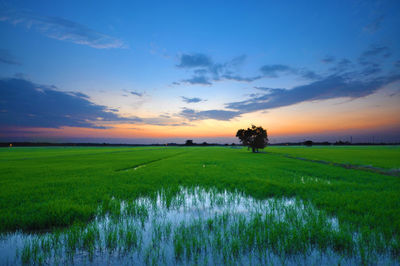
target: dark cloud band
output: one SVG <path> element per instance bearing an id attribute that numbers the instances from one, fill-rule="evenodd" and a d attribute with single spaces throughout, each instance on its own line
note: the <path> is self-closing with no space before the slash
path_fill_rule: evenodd
<path id="1" fill-rule="evenodd" d="M 38 85 L 26 80 L 14 78 L 12 79 L 0 79 L 0 126 L 44 127 L 49 128 L 57 128 L 65 126 L 77 127 L 104 128 L 104 126 L 98 126 L 99 122 L 140 122 L 141 119 L 134 117 L 129 118 L 121 117 L 107 107 L 96 104 L 90 101 L 88 96 L 79 92 L 65 92 L 57 90 L 55 86 L 48 86 Z"/>

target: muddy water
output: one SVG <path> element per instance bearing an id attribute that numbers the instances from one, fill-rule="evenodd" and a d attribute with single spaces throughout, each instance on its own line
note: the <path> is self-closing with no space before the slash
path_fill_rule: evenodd
<path id="1" fill-rule="evenodd" d="M 114 199 L 107 203 L 107 208 L 99 207 L 98 216 L 85 227 L 73 227 L 58 233 L 36 234 L 26 234 L 19 232 L 2 236 L 0 240 L 0 261 L 4 266 L 25 263 L 50 264 L 105 265 L 121 264 L 126 265 L 136 264 L 141 265 L 152 264 L 156 265 L 195 264 L 207 265 L 224 264 L 254 265 L 267 264 L 307 265 L 312 264 L 324 265 L 329 264 L 355 265 L 365 261 L 366 256 L 355 249 L 351 253 L 339 249 L 333 244 L 345 237 L 355 246 L 356 233 L 343 231 L 337 219 L 318 210 L 310 204 L 294 198 L 272 198 L 265 200 L 258 200 L 237 192 L 210 190 L 195 188 L 181 188 L 178 193 L 169 193 L 162 191 L 154 198 L 140 198 L 134 201 L 122 201 Z M 367 259 L 379 264 L 397 264 L 390 256 L 369 251 Z M 104 214 L 103 209 L 111 210 Z"/>

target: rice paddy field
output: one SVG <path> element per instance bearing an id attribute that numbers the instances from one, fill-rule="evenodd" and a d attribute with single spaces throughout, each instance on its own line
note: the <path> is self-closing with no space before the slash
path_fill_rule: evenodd
<path id="1" fill-rule="evenodd" d="M 249 152 L 247 148 L 233 147 L 84 147 L 0 148 L 0 265 L 30 264 L 41 265 L 133 265 L 360 265 L 400 265 L 400 146 L 375 146 L 283 147 L 268 147 L 258 154 Z"/>

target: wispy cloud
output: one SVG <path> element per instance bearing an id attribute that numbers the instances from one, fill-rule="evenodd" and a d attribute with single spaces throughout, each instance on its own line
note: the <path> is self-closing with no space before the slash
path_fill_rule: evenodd
<path id="1" fill-rule="evenodd" d="M 135 91 L 129 91 L 129 93 L 136 96 L 141 97 L 143 96 L 143 93 Z"/>
<path id="2" fill-rule="evenodd" d="M 278 88 L 263 87 L 256 86 L 255 88 L 254 86 L 255 89 L 263 91 L 268 91 L 268 92 L 272 90 L 276 89 Z"/>
<path id="3" fill-rule="evenodd" d="M 241 82 L 251 82 L 257 80 L 261 78 L 261 76 L 247 77 L 243 77 L 239 75 L 226 74 L 222 76 L 223 79 L 236 81 Z"/>
<path id="4" fill-rule="evenodd" d="M 195 76 L 193 77 L 188 79 L 182 80 L 182 82 L 187 83 L 194 85 L 212 85 L 212 84 L 209 79 L 205 76 Z"/>
<path id="5" fill-rule="evenodd" d="M 327 64 L 332 63 L 336 60 L 336 58 L 332 56 L 328 55 L 326 56 L 320 61 Z"/>
<path id="6" fill-rule="evenodd" d="M 122 117 L 115 113 L 116 109 L 110 109 L 104 106 L 91 102 L 88 96 L 80 92 L 66 92 L 60 91 L 54 86 L 39 85 L 23 79 L 13 78 L 0 80 L 0 111 L 0 126 L 37 127 L 57 128 L 65 126 L 77 127 L 104 128 L 104 122 L 115 122 L 136 123 L 142 120 L 137 117 Z"/>
<path id="7" fill-rule="evenodd" d="M 337 72 L 341 72 L 346 71 L 351 67 L 352 63 L 350 60 L 343 58 L 345 59 L 342 59 L 338 62 L 334 66 L 330 68 L 330 72 L 331 71 L 335 73 Z"/>
<path id="8" fill-rule="evenodd" d="M 263 65 L 259 68 L 259 72 L 251 76 L 242 76 L 235 71 L 235 67 L 242 64 L 245 60 L 245 56 L 236 57 L 230 61 L 223 63 L 215 63 L 210 56 L 199 53 L 193 54 L 183 54 L 180 58 L 180 62 L 176 67 L 183 68 L 192 70 L 193 76 L 190 78 L 182 80 L 183 83 L 195 85 L 212 85 L 214 82 L 228 80 L 248 83 L 265 78 L 278 78 L 287 75 L 291 75 L 299 77 L 306 80 L 314 81 L 323 80 L 325 75 L 303 67 L 295 67 L 284 64 L 267 64 Z M 390 57 L 392 53 L 389 47 L 375 45 L 364 51 L 358 58 L 358 63 L 363 69 L 358 71 L 358 75 L 369 76 L 383 71 L 380 65 L 382 60 Z M 331 65 L 329 72 L 338 74 L 348 71 L 352 66 L 354 69 L 354 64 L 349 60 L 345 58 L 339 60 L 335 57 L 331 55 L 326 55 L 320 62 Z M 176 82 L 174 84 L 180 84 Z"/>
<path id="9" fill-rule="evenodd" d="M 63 18 L 43 16 L 29 12 L 24 12 L 6 11 L 0 13 L 0 21 L 4 21 L 16 25 L 20 25 L 24 26 L 28 29 L 33 29 L 41 33 L 50 38 L 59 40 L 72 42 L 77 44 L 86 45 L 97 49 L 118 48 L 126 48 L 127 46 L 122 40 L 93 30 L 84 25 Z"/>
<path id="10" fill-rule="evenodd" d="M 198 53 L 194 53 L 192 54 L 182 54 L 180 57 L 180 62 L 177 66 L 177 67 L 182 68 L 191 68 L 208 67 L 206 68 L 212 67 L 213 63 L 210 57 L 204 54 Z"/>
<path id="11" fill-rule="evenodd" d="M 359 58 L 360 62 L 360 63 L 364 62 L 373 57 L 380 56 L 387 58 L 391 56 L 391 52 L 389 48 L 386 46 L 372 46 L 367 50 L 363 52 Z"/>
<path id="12" fill-rule="evenodd" d="M 197 111 L 193 109 L 186 108 L 182 108 L 182 111 L 178 114 L 181 116 L 191 121 L 196 120 L 203 120 L 207 119 L 222 120 L 226 121 L 231 119 L 240 115 L 241 114 L 237 111 L 219 110 L 213 110 Z"/>
<path id="13" fill-rule="evenodd" d="M 277 78 L 283 75 L 290 74 L 299 76 L 306 79 L 318 79 L 320 76 L 313 71 L 305 69 L 306 68 L 295 68 L 287 65 L 279 64 L 274 64 L 270 65 L 265 65 L 260 68 L 261 74 L 262 72 L 263 77 L 272 78 Z"/>
<path id="14" fill-rule="evenodd" d="M 374 75 L 379 73 L 382 72 L 382 68 L 381 68 L 380 64 L 376 63 L 369 63 L 371 64 L 367 64 L 363 70 L 361 71 L 361 75 L 366 76 Z"/>
<path id="15" fill-rule="evenodd" d="M 21 65 L 21 63 L 17 60 L 15 58 L 8 50 L 4 49 L 0 49 L 0 63 L 8 64 L 13 65 Z"/>
<path id="16" fill-rule="evenodd" d="M 242 82 L 251 82 L 257 79 L 261 78 L 261 76 L 249 77 L 244 77 L 236 73 L 236 68 L 245 62 L 246 56 L 244 55 L 238 56 L 229 61 L 222 63 L 218 63 L 214 62 L 210 56 L 200 53 L 195 53 L 191 54 L 183 54 L 179 56 L 179 64 L 176 65 L 178 68 L 189 69 L 193 71 L 193 75 L 191 78 L 182 80 L 182 82 L 195 85 L 212 85 L 216 81 L 226 80 L 230 80 Z M 178 85 L 178 82 L 174 82 L 173 84 Z"/>
<path id="17" fill-rule="evenodd" d="M 191 120 L 208 119 L 229 120 L 240 115 L 256 111 L 260 111 L 292 105 L 305 102 L 341 98 L 355 99 L 371 95 L 387 84 L 400 80 L 400 76 L 399 72 L 395 70 L 389 71 L 385 74 L 379 62 L 389 57 L 385 54 L 391 51 L 388 47 L 380 47 L 374 46 L 362 53 L 360 58 L 368 59 L 367 64 L 353 64 L 349 59 L 333 60 L 334 64 L 327 75 L 323 76 L 307 70 L 279 64 L 271 65 L 266 65 L 262 67 L 263 74 L 269 77 L 274 77 L 279 76 L 285 73 L 301 75 L 302 76 L 309 75 L 315 79 L 311 82 L 307 84 L 288 89 L 284 88 L 275 88 L 259 86 L 253 87 L 261 92 L 249 94 L 248 100 L 226 103 L 225 106 L 227 110 L 214 110 L 198 111 L 191 109 L 183 109 L 181 115 Z M 393 64 L 400 67 L 400 62 L 397 61 Z"/>
<path id="18" fill-rule="evenodd" d="M 182 96 L 181 95 L 182 100 L 187 103 L 198 103 L 204 101 L 206 101 L 202 99 L 197 97 L 190 98 Z"/>
<path id="19" fill-rule="evenodd" d="M 292 73 L 294 72 L 294 69 L 286 65 L 278 64 L 275 64 L 271 65 L 265 65 L 260 68 L 260 70 L 265 77 L 268 77 L 273 78 L 277 77 L 281 74 Z"/>
<path id="20" fill-rule="evenodd" d="M 351 98 L 360 98 L 374 93 L 384 85 L 400 79 L 400 76 L 395 76 L 383 78 L 373 78 L 368 81 L 350 80 L 345 76 L 333 75 L 306 85 L 298 86 L 291 89 L 287 89 L 261 88 L 268 92 L 260 96 L 258 95 L 245 101 L 226 103 L 226 107 L 230 109 L 235 110 L 240 113 L 245 113 L 262 110 L 266 110 L 295 104 L 308 101 L 324 100 L 342 97 Z"/>
<path id="21" fill-rule="evenodd" d="M 374 33 L 380 29 L 381 27 L 382 22 L 384 19 L 384 15 L 380 15 L 374 19 L 368 24 L 363 28 L 363 30 L 370 33 Z"/>

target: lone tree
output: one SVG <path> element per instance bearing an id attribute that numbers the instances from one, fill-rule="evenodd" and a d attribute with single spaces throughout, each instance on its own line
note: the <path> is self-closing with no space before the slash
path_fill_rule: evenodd
<path id="1" fill-rule="evenodd" d="M 193 140 L 186 140 L 185 145 L 188 146 L 193 146 L 194 145 Z"/>
<path id="2" fill-rule="evenodd" d="M 306 146 L 311 147 L 313 145 L 313 141 L 309 140 L 306 141 L 305 140 L 303 144 Z"/>
<path id="3" fill-rule="evenodd" d="M 265 148 L 268 143 L 268 140 L 267 131 L 265 130 L 260 126 L 261 127 L 257 127 L 253 124 L 251 128 L 244 129 L 240 129 L 238 130 L 236 135 L 242 143 L 244 145 L 252 148 L 252 152 L 258 152 L 258 149 L 262 149 Z"/>

